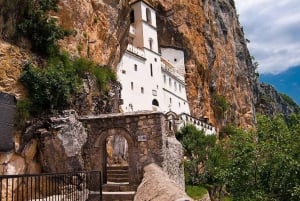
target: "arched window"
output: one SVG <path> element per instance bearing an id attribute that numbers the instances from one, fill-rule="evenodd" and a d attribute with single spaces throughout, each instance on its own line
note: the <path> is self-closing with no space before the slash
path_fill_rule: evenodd
<path id="1" fill-rule="evenodd" d="M 158 107 L 159 106 L 159 102 L 155 99 L 153 99 L 152 104 L 153 105 Z"/>
<path id="2" fill-rule="evenodd" d="M 152 22 L 151 17 L 151 12 L 149 8 L 146 8 L 146 19 L 149 24 L 153 23 Z"/>
<path id="3" fill-rule="evenodd" d="M 130 22 L 131 24 L 135 22 L 134 10 L 133 9 L 130 13 Z"/>
<path id="4" fill-rule="evenodd" d="M 153 39 L 151 38 L 149 38 L 149 47 L 151 51 L 153 48 Z"/>

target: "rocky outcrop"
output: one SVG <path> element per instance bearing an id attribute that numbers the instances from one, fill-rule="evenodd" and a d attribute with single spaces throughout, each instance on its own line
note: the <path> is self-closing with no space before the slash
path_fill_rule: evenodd
<path id="1" fill-rule="evenodd" d="M 262 83 L 261 83 L 258 88 L 258 101 L 256 107 L 256 111 L 261 114 L 263 114 L 269 116 L 274 116 L 278 114 L 283 114 L 284 116 L 288 116 L 292 114 L 292 113 L 299 112 L 300 110 L 299 106 L 288 97 L 285 95 L 278 93 L 274 87 L 268 84 Z"/>
<path id="2" fill-rule="evenodd" d="M 205 0 L 201 1 L 163 0 L 152 0 L 152 2 L 159 11 L 158 19 L 159 39 L 161 45 L 169 45 L 180 46 L 186 50 L 186 77 L 188 98 L 192 114 L 199 117 L 203 116 L 207 116 L 218 129 L 228 122 L 243 127 L 253 127 L 255 123 L 255 106 L 256 98 L 254 93 L 257 85 L 255 73 L 247 47 L 242 28 L 238 20 L 233 0 Z M 214 101 L 215 95 L 220 95 L 224 97 L 229 106 L 223 117 L 216 112 Z"/>
<path id="3" fill-rule="evenodd" d="M 178 201 L 192 201 L 192 199 L 187 196 L 183 189 L 176 184 L 173 180 L 169 179 L 168 175 L 164 172 L 162 170 L 160 167 L 154 164 L 150 164 L 145 167 L 144 168 L 144 175 L 142 183 L 139 186 L 136 193 L 134 200 L 137 201 L 145 200 L 152 201 L 167 201 L 171 200 Z"/>
<path id="4" fill-rule="evenodd" d="M 39 161 L 42 166 L 43 172 L 66 172 L 82 170 L 84 169 L 84 162 L 82 156 L 82 147 L 85 143 L 87 139 L 87 134 L 81 122 L 77 120 L 75 111 L 71 110 L 69 111 L 64 111 L 63 115 L 51 117 L 48 121 L 49 126 L 47 130 L 47 128 L 39 128 L 35 134 L 38 140 L 39 152 Z"/>
<path id="5" fill-rule="evenodd" d="M 66 39 L 61 42 L 62 47 L 67 50 L 73 55 L 79 55 L 87 57 L 98 63 L 116 67 L 127 45 L 127 34 L 129 27 L 129 18 L 128 20 L 129 5 L 127 0 L 115 1 L 117 0 L 109 1 L 105 0 L 101 1 L 97 0 L 88 0 L 84 1 L 72 0 L 60 1 L 58 13 L 51 13 L 56 17 L 63 27 L 74 31 L 75 35 Z"/>

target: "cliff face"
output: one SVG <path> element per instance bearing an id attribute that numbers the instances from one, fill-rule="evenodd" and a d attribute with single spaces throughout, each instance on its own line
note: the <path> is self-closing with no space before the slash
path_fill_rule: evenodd
<path id="1" fill-rule="evenodd" d="M 259 85 L 258 90 L 258 101 L 256 107 L 256 111 L 259 113 L 264 114 L 268 116 L 273 116 L 279 114 L 283 114 L 284 116 L 288 116 L 292 114 L 293 113 L 299 113 L 300 109 L 298 105 L 291 99 L 287 96 L 283 94 L 278 93 L 275 88 L 268 84 L 263 83 Z"/>
<path id="2" fill-rule="evenodd" d="M 219 128 L 227 122 L 244 127 L 252 127 L 255 122 L 255 111 L 254 104 L 256 101 L 256 97 L 255 93 L 257 84 L 255 72 L 251 60 L 246 44 L 243 31 L 239 23 L 233 0 L 204 0 L 200 1 L 164 0 L 153 0 L 153 3 L 159 11 L 158 21 L 159 35 L 160 43 L 166 45 L 170 44 L 182 47 L 186 50 L 186 76 L 188 96 L 192 114 L 199 117 L 206 116 Z M 216 96 L 220 96 L 224 97 L 229 107 L 224 114 L 217 113 Z"/>
<path id="3" fill-rule="evenodd" d="M 125 0 L 105 0 L 101 1 L 97 0 L 88 0 L 84 1 L 72 0 L 60 1 L 58 13 L 52 13 L 64 27 L 75 32 L 74 36 L 61 41 L 61 45 L 73 55 L 79 55 L 88 57 L 98 63 L 115 67 L 118 63 L 127 45 L 127 35 L 129 27 L 128 13 L 129 11 L 129 3 Z"/>
<path id="4" fill-rule="evenodd" d="M 199 117 L 206 116 L 218 128 L 229 122 L 242 127 L 253 127 L 255 120 L 255 111 L 254 107 L 256 100 L 257 83 L 255 73 L 245 41 L 243 32 L 238 20 L 233 0 L 148 0 L 157 10 L 159 40 L 161 45 L 172 45 L 181 47 L 186 50 L 186 76 L 188 96 L 192 114 Z M 129 2 L 125 0 L 111 1 L 86 0 L 87 1 L 68 0 L 59 2 L 59 13 L 51 13 L 64 27 L 75 31 L 74 35 L 61 41 L 60 44 L 73 55 L 87 56 L 98 63 L 110 65 L 115 68 L 126 47 L 129 24 Z M 23 91 L 20 86 L 15 87 L 21 63 L 27 59 L 22 55 L 12 54 L 6 57 L 11 61 L 6 61 L 6 66 L 15 66 L 8 63 L 14 60 L 18 62 L 16 71 L 12 70 L 15 74 L 11 83 L 6 75 L 1 77 L 1 82 L 5 82 L 6 88 L 2 87 L 6 92 Z M 5 26 L 0 26 L 2 38 L 9 38 L 9 33 L 15 33 L 12 26 L 16 23 L 14 20 L 8 21 L 4 19 L 15 19 L 1 10 L 1 19 L 5 21 Z M 225 110 L 219 111 L 220 104 L 217 97 L 222 97 L 227 106 Z M 8 1 L 0 0 L 0 5 Z M 6 47 L 1 44 L 0 51 Z"/>

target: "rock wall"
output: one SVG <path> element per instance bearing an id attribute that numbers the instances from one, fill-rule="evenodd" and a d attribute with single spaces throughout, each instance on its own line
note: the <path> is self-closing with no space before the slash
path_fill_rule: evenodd
<path id="1" fill-rule="evenodd" d="M 255 71 L 247 47 L 242 27 L 239 23 L 235 7 L 233 0 L 204 0 L 200 1 L 192 0 L 152 0 L 153 5 L 158 9 L 158 27 L 160 44 L 165 45 L 172 45 L 181 47 L 185 49 L 186 61 L 186 77 L 188 98 L 192 115 L 199 117 L 207 116 L 214 125 L 218 128 L 229 122 L 245 128 L 255 126 L 255 106 L 256 98 L 255 93 L 257 85 Z M 218 114 L 215 102 L 215 95 L 220 95 L 224 97 L 229 107 L 223 116 Z"/>
<path id="2" fill-rule="evenodd" d="M 184 191 L 177 183 L 170 179 L 166 173 L 162 171 L 160 167 L 155 164 L 150 164 L 144 167 L 144 175 L 142 183 L 139 186 L 136 192 L 136 194 L 134 200 L 135 201 L 147 200 L 148 201 L 171 201 L 169 200 L 178 201 L 192 201 L 192 199 L 188 197 Z"/>
<path id="3" fill-rule="evenodd" d="M 65 28 L 75 31 L 75 36 L 70 37 L 62 41 L 61 42 L 62 47 L 67 50 L 73 55 L 79 55 L 87 57 L 98 63 L 116 67 L 127 45 L 127 34 L 129 27 L 129 18 L 128 20 L 129 5 L 127 0 L 115 1 L 117 0 L 109 1 L 105 0 L 101 1 L 97 0 L 87 0 L 83 1 L 73 0 L 68 0 L 64 1 L 59 1 L 59 9 L 58 13 L 52 13 Z"/>
<path id="4" fill-rule="evenodd" d="M 278 114 L 283 114 L 284 116 L 288 116 L 295 112 L 300 112 L 300 109 L 298 105 L 294 102 L 288 102 L 278 93 L 274 87 L 268 84 L 263 83 L 259 85 L 258 90 L 258 101 L 256 105 L 256 111 L 259 113 L 264 114 L 268 116 L 274 116 Z"/>
<path id="5" fill-rule="evenodd" d="M 164 153 L 163 171 L 167 173 L 170 179 L 174 181 L 184 190 L 185 188 L 184 174 L 183 159 L 183 148 L 181 144 L 175 137 L 176 136 L 166 137 L 166 145 Z"/>

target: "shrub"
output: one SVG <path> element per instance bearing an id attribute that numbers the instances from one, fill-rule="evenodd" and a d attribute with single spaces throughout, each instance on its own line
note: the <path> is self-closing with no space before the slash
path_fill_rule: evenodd
<path id="1" fill-rule="evenodd" d="M 34 114 L 38 114 L 54 109 L 61 109 L 65 108 L 69 105 L 70 101 L 71 94 L 75 93 L 78 79 L 72 70 L 63 68 L 59 65 L 55 65 L 54 66 L 52 62 L 51 65 L 44 69 L 34 67 L 32 64 L 29 63 L 24 66 L 24 68 L 20 78 L 21 83 L 27 87 L 33 106 L 30 112 Z"/>
<path id="2" fill-rule="evenodd" d="M 30 98 L 34 107 L 29 111 L 34 115 L 53 110 L 58 110 L 68 108 L 71 102 L 72 95 L 78 92 L 79 87 L 82 83 L 82 78 L 84 78 L 86 73 L 90 73 L 94 74 L 101 91 L 106 93 L 109 89 L 109 83 L 116 80 L 115 74 L 110 67 L 100 67 L 91 61 L 83 58 L 78 58 L 74 60 L 70 60 L 68 53 L 63 53 L 48 59 L 47 66 L 43 68 L 38 67 L 34 67 L 31 63 L 27 63 L 24 67 L 20 79 L 21 82 L 28 90 Z"/>
<path id="3" fill-rule="evenodd" d="M 25 126 L 26 121 L 28 121 L 31 117 L 30 111 L 32 107 L 32 102 L 28 99 L 24 99 L 22 100 L 18 100 L 16 105 L 16 109 L 15 124 L 16 128 L 21 129 L 23 129 Z"/>
<path id="4" fill-rule="evenodd" d="M 214 93 L 212 97 L 213 101 L 213 107 L 214 111 L 220 118 L 224 117 L 224 115 L 227 110 L 229 105 L 228 104 L 225 97 L 221 95 Z"/>
<path id="5" fill-rule="evenodd" d="M 57 41 L 64 38 L 66 36 L 70 35 L 70 32 L 57 25 L 55 19 L 47 15 L 48 11 L 52 10 L 57 11 L 57 6 L 58 0 L 26 0 L 24 4 L 25 4 L 24 14 L 23 19 L 18 26 L 20 32 L 30 39 L 32 46 L 33 50 L 46 56 L 53 55 L 57 53 L 59 48 L 58 47 Z"/>

